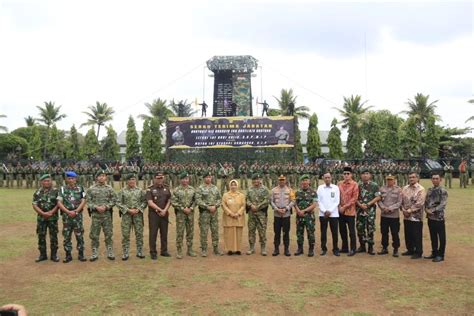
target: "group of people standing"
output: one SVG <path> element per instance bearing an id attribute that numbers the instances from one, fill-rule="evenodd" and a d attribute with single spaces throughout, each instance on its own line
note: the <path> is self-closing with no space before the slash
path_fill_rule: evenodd
<path id="1" fill-rule="evenodd" d="M 251 255 L 256 252 L 257 232 L 261 255 L 267 256 L 267 229 L 269 207 L 273 210 L 274 245 L 273 256 L 279 256 L 282 238 L 284 256 L 290 256 L 290 230 L 292 213 L 296 213 L 296 226 L 297 248 L 294 256 L 304 255 L 305 232 L 308 245 L 308 256 L 314 256 L 316 243 L 315 233 L 317 216 L 320 224 L 321 257 L 327 254 L 327 231 L 330 226 L 332 238 L 332 252 L 336 257 L 345 252 L 350 256 L 364 252 L 374 256 L 374 237 L 377 205 L 380 210 L 380 225 L 382 236 L 382 248 L 377 254 L 382 255 L 388 254 L 389 232 L 392 237 L 393 256 L 398 258 L 400 245 L 400 215 L 403 215 L 406 250 L 402 255 L 409 255 L 413 259 L 422 258 L 423 250 L 422 236 L 423 218 L 426 212 L 432 245 L 432 254 L 425 257 L 437 262 L 444 261 L 446 242 L 444 219 L 448 191 L 440 185 L 442 176 L 433 173 L 432 179 L 433 187 L 426 191 L 419 183 L 418 173 L 414 172 L 409 173 L 407 185 L 402 188 L 396 185 L 395 176 L 386 174 L 386 184 L 382 186 L 373 181 L 370 169 L 360 169 L 360 182 L 353 181 L 353 169 L 347 165 L 343 170 L 343 180 L 336 185 L 330 172 L 323 173 L 323 184 L 316 187 L 311 185 L 311 177 L 306 174 L 300 175 L 298 189 L 289 187 L 286 175 L 280 175 L 276 186 L 270 190 L 262 183 L 262 177 L 258 172 L 252 175 L 252 184 L 245 192 L 241 192 L 238 179 L 229 180 L 228 191 L 222 195 L 214 183 L 211 172 L 203 173 L 201 185 L 195 187 L 190 185 L 190 175 L 184 171 L 179 174 L 179 185 L 171 189 L 166 185 L 165 174 L 159 171 L 154 174 L 153 183 L 145 191 L 138 187 L 136 174 L 127 174 L 126 186 L 116 193 L 108 183 L 105 170 L 98 170 L 95 175 L 96 183 L 86 190 L 77 183 L 77 175 L 73 170 L 65 173 L 66 185 L 54 189 L 49 173 L 40 177 L 41 187 L 33 194 L 33 207 L 37 214 L 38 247 L 40 252 L 37 262 L 47 260 L 46 243 L 47 229 L 50 236 L 51 260 L 58 262 L 58 218 L 62 216 L 65 257 L 63 263 L 72 261 L 72 235 L 76 236 L 79 261 L 85 261 L 83 215 L 86 208 L 91 218 L 90 236 L 92 251 L 90 262 L 99 259 L 99 235 L 104 230 L 107 259 L 115 260 L 113 246 L 113 207 L 118 208 L 121 219 L 122 247 L 122 260 L 128 260 L 130 255 L 130 233 L 132 229 L 135 233 L 137 258 L 144 258 L 144 213 L 148 207 L 149 249 L 150 257 L 155 261 L 158 257 L 156 238 L 160 234 L 160 256 L 169 257 L 168 240 L 169 213 L 172 206 L 176 216 L 176 257 L 181 260 L 184 256 L 197 257 L 193 247 L 194 235 L 195 209 L 199 212 L 198 219 L 200 234 L 200 255 L 205 258 L 208 254 L 208 235 L 211 231 L 212 253 L 219 256 L 224 254 L 219 247 L 219 216 L 222 221 L 225 252 L 229 255 L 241 255 L 243 229 L 247 219 L 249 244 L 246 254 Z M 339 249 L 339 235 L 343 243 Z M 357 249 L 356 232 L 359 244 Z"/>

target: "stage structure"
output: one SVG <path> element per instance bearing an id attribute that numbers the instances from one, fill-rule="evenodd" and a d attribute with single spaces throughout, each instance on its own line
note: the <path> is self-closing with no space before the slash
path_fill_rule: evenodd
<path id="1" fill-rule="evenodd" d="M 213 117 L 241 116 L 253 116 L 252 109 L 252 103 L 251 80 L 252 74 L 257 68 L 257 61 L 254 57 L 247 55 L 241 56 L 215 56 L 207 61 L 207 66 L 214 74 Z M 233 113 L 233 106 L 236 108 L 235 113 Z"/>

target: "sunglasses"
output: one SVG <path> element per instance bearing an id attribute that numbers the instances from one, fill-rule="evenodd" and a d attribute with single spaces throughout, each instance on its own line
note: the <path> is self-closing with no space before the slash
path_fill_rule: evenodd
<path id="1" fill-rule="evenodd" d="M 343 175 L 350 175 L 352 173 L 348 172 L 344 172 Z"/>

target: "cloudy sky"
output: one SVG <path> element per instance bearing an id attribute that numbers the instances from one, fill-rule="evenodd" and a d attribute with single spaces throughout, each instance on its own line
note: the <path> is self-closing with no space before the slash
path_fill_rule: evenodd
<path id="1" fill-rule="evenodd" d="M 67 129 L 74 123 L 78 126 L 86 119 L 82 111 L 97 101 L 106 102 L 116 110 L 113 123 L 117 131 L 125 130 L 128 116 L 147 112 L 144 103 L 159 97 L 212 102 L 213 79 L 204 62 L 215 55 L 251 55 L 258 59 L 260 67 L 252 85 L 254 97 L 266 99 L 271 106 L 277 106 L 274 98 L 282 88 L 293 88 L 299 105 L 306 105 L 319 116 L 321 130 L 327 130 L 337 113 L 333 107 L 342 105 L 344 95 L 359 94 L 377 109 L 388 109 L 397 114 L 407 108 L 405 102 L 417 93 L 429 94 L 431 100 L 438 100 L 438 109 L 443 125 L 465 127 L 465 119 L 474 114 L 474 106 L 466 102 L 473 98 L 473 5 L 470 1 L 420 2 L 406 1 L 386 3 L 380 2 L 238 1 L 100 1 L 0 0 L 0 112 L 9 116 L 0 122 L 11 130 L 25 125 L 23 118 L 29 115 L 38 116 L 36 106 L 52 100 L 69 116 L 58 124 L 60 128 Z M 141 130 L 142 121 L 136 123 Z"/>

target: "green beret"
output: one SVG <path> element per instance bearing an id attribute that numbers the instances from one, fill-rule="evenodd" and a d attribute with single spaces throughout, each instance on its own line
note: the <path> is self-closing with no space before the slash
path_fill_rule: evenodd
<path id="1" fill-rule="evenodd" d="M 365 168 L 361 168 L 360 171 L 361 175 L 363 173 L 370 173 L 370 170 L 369 169 L 364 167 Z"/>
<path id="2" fill-rule="evenodd" d="M 179 179 L 183 179 L 190 176 L 188 174 L 187 172 L 183 172 L 179 174 Z"/>
<path id="3" fill-rule="evenodd" d="M 49 174 L 44 174 L 38 179 L 41 181 L 45 180 L 46 179 L 51 178 L 51 175 Z"/>
<path id="4" fill-rule="evenodd" d="M 136 179 L 136 175 L 134 174 L 128 174 L 125 178 L 126 180 L 135 179 Z"/>
<path id="5" fill-rule="evenodd" d="M 299 181 L 307 180 L 308 179 L 309 181 L 310 177 L 310 176 L 306 174 L 302 175 L 299 179 Z"/>
<path id="6" fill-rule="evenodd" d="M 104 174 L 105 176 L 106 174 L 105 170 L 101 169 L 97 171 L 95 175 L 96 178 L 100 175 Z"/>
<path id="7" fill-rule="evenodd" d="M 206 171 L 205 173 L 204 171 L 203 178 L 210 176 L 212 176 L 212 173 L 208 171 Z"/>
<path id="8" fill-rule="evenodd" d="M 252 180 L 261 179 L 261 178 L 260 174 L 256 173 L 252 175 Z"/>

